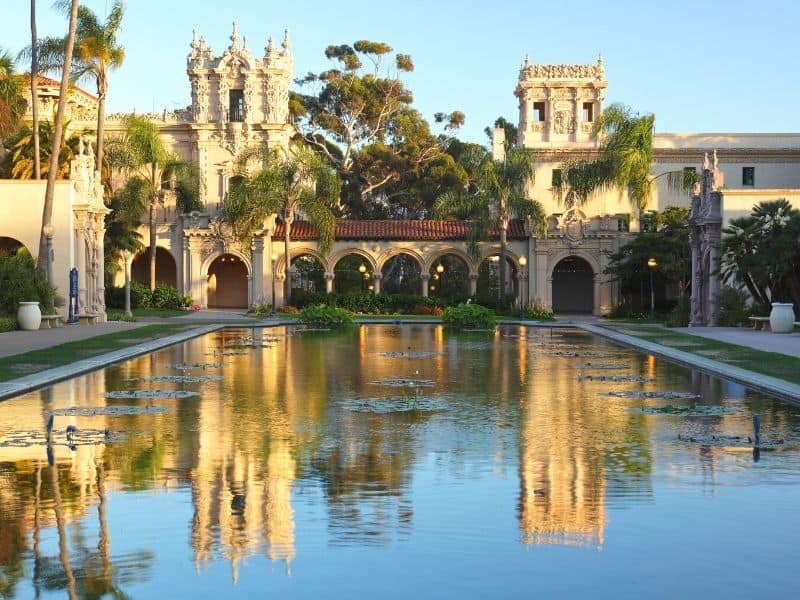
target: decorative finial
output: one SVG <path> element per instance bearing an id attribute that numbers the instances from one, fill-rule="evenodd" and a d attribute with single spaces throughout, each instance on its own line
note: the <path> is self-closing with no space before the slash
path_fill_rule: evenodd
<path id="1" fill-rule="evenodd" d="M 83 156 L 84 152 L 84 142 L 83 137 L 82 135 L 79 139 L 79 143 L 78 150 L 79 148 L 78 154 Z"/>
<path id="2" fill-rule="evenodd" d="M 598 54 L 597 64 L 597 68 L 599 73 L 603 74 L 605 69 L 604 66 L 604 59 L 602 53 Z"/>
<path id="3" fill-rule="evenodd" d="M 715 171 L 718 170 L 718 161 L 717 150 L 716 147 L 713 151 L 713 168 Z"/>
<path id="4" fill-rule="evenodd" d="M 703 170 L 709 170 L 710 166 L 708 152 L 705 152 L 704 155 Z"/>
<path id="5" fill-rule="evenodd" d="M 243 51 L 247 51 L 247 37 L 248 36 L 244 35 L 242 37 L 242 49 Z"/>
<path id="6" fill-rule="evenodd" d="M 266 55 L 268 57 L 276 53 L 276 49 L 272 36 L 269 36 L 268 41 L 268 43 L 265 49 Z"/>
<path id="7" fill-rule="evenodd" d="M 524 59 L 524 61 L 522 67 L 524 69 L 526 69 L 530 67 L 530 61 L 528 53 L 526 53 Z"/>
<path id="8" fill-rule="evenodd" d="M 284 39 L 282 43 L 282 46 L 284 53 L 288 53 L 290 50 L 291 46 L 289 38 L 289 29 L 285 27 L 284 34 Z"/>
<path id="9" fill-rule="evenodd" d="M 193 28 L 193 37 L 190 46 L 192 49 L 196 49 L 198 46 L 198 41 L 197 30 Z"/>
<path id="10" fill-rule="evenodd" d="M 230 51 L 234 51 L 239 49 L 239 44 L 238 23 L 235 21 L 233 21 L 232 33 L 230 37 L 231 42 Z"/>

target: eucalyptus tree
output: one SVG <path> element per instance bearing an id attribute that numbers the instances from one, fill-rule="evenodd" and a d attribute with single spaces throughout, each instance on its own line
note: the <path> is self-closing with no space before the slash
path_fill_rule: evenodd
<path id="1" fill-rule="evenodd" d="M 496 230 L 499 234 L 500 245 L 499 282 L 498 301 L 502 302 L 506 284 L 507 231 L 510 219 L 514 216 L 529 220 L 534 231 L 541 236 L 546 235 L 546 213 L 541 203 L 529 197 L 527 190 L 534 177 L 535 165 L 532 153 L 522 148 L 509 149 L 502 160 L 496 160 L 486 151 L 473 146 L 459 158 L 467 170 L 475 173 L 474 179 L 464 188 L 447 191 L 438 197 L 434 209 L 436 218 L 466 220 L 471 221 L 466 240 L 469 253 L 476 260 L 480 255 L 480 242 L 487 240 Z"/>
<path id="2" fill-rule="evenodd" d="M 123 136 L 109 141 L 110 162 L 127 176 L 126 190 L 132 197 L 127 200 L 132 203 L 138 202 L 148 210 L 150 282 L 150 289 L 154 291 L 156 284 L 157 218 L 158 207 L 163 205 L 166 193 L 170 189 L 176 193 L 176 199 L 179 210 L 186 212 L 198 207 L 199 182 L 195 165 L 189 161 L 182 160 L 168 151 L 161 137 L 157 125 L 145 117 L 131 115 L 125 119 Z"/>
<path id="3" fill-rule="evenodd" d="M 47 235 L 52 227 L 51 223 L 52 219 L 54 193 L 59 151 L 62 134 L 62 126 L 67 99 L 67 94 L 69 82 L 69 72 L 71 67 L 77 22 L 77 16 L 79 5 L 79 0 L 72 0 L 70 6 L 68 31 L 64 53 L 64 57 L 57 110 L 54 125 L 54 134 L 50 157 L 45 196 L 42 212 L 42 223 L 39 248 L 38 265 L 46 271 L 49 283 L 53 283 L 52 263 L 53 257 L 46 251 L 47 245 Z"/>
<path id="4" fill-rule="evenodd" d="M 342 198 L 351 217 L 360 218 L 371 215 L 376 206 L 389 201 L 399 188 L 387 192 L 388 198 L 381 193 L 392 183 L 399 183 L 411 166 L 422 166 L 440 157 L 442 150 L 435 137 L 428 134 L 426 125 L 420 127 L 421 115 L 412 109 L 413 96 L 400 77 L 414 70 L 412 58 L 408 54 L 396 53 L 392 56 L 393 48 L 384 42 L 359 40 L 352 44 L 329 45 L 324 55 L 337 63 L 337 67 L 318 73 L 309 73 L 298 81 L 305 93 L 291 94 L 290 111 L 305 143 L 314 148 L 339 174 L 343 183 Z M 446 129 L 458 127 L 465 120 L 462 112 L 455 111 L 451 113 L 437 113 L 436 120 L 446 124 Z"/>
<path id="5" fill-rule="evenodd" d="M 283 152 L 265 147 L 254 147 L 243 152 L 238 161 L 238 173 L 241 178 L 233 187 L 222 206 L 221 215 L 223 221 L 229 224 L 238 240 L 247 248 L 254 233 L 263 227 L 265 219 L 272 214 L 279 214 L 284 224 L 284 248 L 285 266 L 284 299 L 288 303 L 291 292 L 291 281 L 289 275 L 291 260 L 289 251 L 292 225 L 298 213 L 303 215 L 317 230 L 319 237 L 319 248 L 322 255 L 328 252 L 334 240 L 336 223 L 335 210 L 339 202 L 341 191 L 341 182 L 338 175 L 323 158 L 309 148 L 302 146 Z"/>
<path id="6" fill-rule="evenodd" d="M 651 114 L 640 115 L 621 104 L 613 104 L 604 109 L 594 125 L 592 135 L 600 141 L 598 155 L 594 160 L 581 159 L 563 164 L 561 181 L 555 182 L 554 191 L 557 197 L 566 201 L 569 206 L 573 203 L 582 205 L 598 190 L 614 188 L 626 192 L 634 210 L 638 212 L 645 209 L 652 198 L 656 181 L 663 176 L 669 189 L 687 190 L 697 182 L 697 173 L 690 170 L 670 171 L 655 176 L 651 174 L 654 153 L 653 146 L 655 115 Z"/>
<path id="7" fill-rule="evenodd" d="M 14 60 L 9 53 L 0 49 L 0 140 L 4 140 L 16 131 L 25 112 L 26 105 L 23 80 L 14 70 Z"/>

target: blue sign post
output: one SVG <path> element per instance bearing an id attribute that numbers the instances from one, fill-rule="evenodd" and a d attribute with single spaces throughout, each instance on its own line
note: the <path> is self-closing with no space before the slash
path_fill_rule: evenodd
<path id="1" fill-rule="evenodd" d="M 68 323 L 76 323 L 79 321 L 78 314 L 78 269 L 74 267 L 70 270 L 69 277 L 69 304 Z"/>

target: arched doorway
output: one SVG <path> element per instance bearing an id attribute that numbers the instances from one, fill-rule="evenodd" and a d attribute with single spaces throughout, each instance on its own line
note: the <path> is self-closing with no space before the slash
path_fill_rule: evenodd
<path id="1" fill-rule="evenodd" d="M 373 291 L 372 277 L 373 271 L 371 264 L 363 257 L 357 254 L 349 254 L 338 260 L 334 268 L 334 291 L 338 293 L 365 293 Z"/>
<path id="2" fill-rule="evenodd" d="M 295 301 L 295 296 L 307 293 L 325 292 L 324 266 L 315 256 L 308 254 L 303 254 L 291 258 L 291 267 L 289 275 L 291 283 L 291 289 L 292 301 Z"/>
<path id="3" fill-rule="evenodd" d="M 388 294 L 399 294 L 422 295 L 422 288 L 421 267 L 418 261 L 410 254 L 401 253 L 391 257 L 384 264 L 381 270 L 381 292 Z"/>
<path id="4" fill-rule="evenodd" d="M 7 256 L 14 256 L 21 248 L 25 248 L 24 244 L 15 238 L 0 236 L 0 257 Z"/>
<path id="5" fill-rule="evenodd" d="M 553 270 L 552 283 L 552 301 L 553 311 L 557 313 L 592 313 L 594 308 L 594 296 L 593 285 L 594 273 L 589 263 L 585 260 L 576 256 L 569 256 L 558 262 Z"/>
<path id="6" fill-rule="evenodd" d="M 500 281 L 500 255 L 493 255 L 484 259 L 479 266 L 476 293 L 478 302 L 487 306 L 497 306 Z M 518 295 L 517 268 L 512 259 L 507 255 L 506 259 L 504 300 L 503 305 L 511 304 Z"/>
<path id="7" fill-rule="evenodd" d="M 223 254 L 215 259 L 209 267 L 207 285 L 207 301 L 209 308 L 248 308 L 248 270 L 244 262 L 237 256 L 230 254 Z"/>
<path id="8" fill-rule="evenodd" d="M 434 260 L 429 271 L 430 278 L 429 283 L 429 296 L 440 298 L 449 304 L 464 301 L 469 295 L 469 269 L 467 263 L 460 257 L 454 254 L 443 254 Z"/>
<path id="9" fill-rule="evenodd" d="M 173 287 L 177 287 L 177 268 L 175 260 L 169 251 L 161 247 L 156 247 L 156 282 L 165 284 Z M 150 260 L 149 249 L 147 248 L 136 255 L 131 266 L 131 279 L 149 286 L 150 280 Z"/>

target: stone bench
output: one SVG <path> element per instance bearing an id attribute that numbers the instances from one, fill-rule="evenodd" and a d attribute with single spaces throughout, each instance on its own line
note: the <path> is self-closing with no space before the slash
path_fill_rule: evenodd
<path id="1" fill-rule="evenodd" d="M 747 318 L 753 322 L 753 329 L 758 330 L 764 329 L 765 330 L 770 330 L 769 323 L 769 317 L 762 317 L 752 316 Z"/>
<path id="2" fill-rule="evenodd" d="M 90 325 L 95 325 L 98 321 L 98 315 L 91 313 L 82 313 L 77 315 L 81 324 Z"/>
<path id="3" fill-rule="evenodd" d="M 53 315 L 42 315 L 41 318 L 40 329 L 54 328 L 58 328 L 63 326 L 63 317 L 57 313 Z"/>

